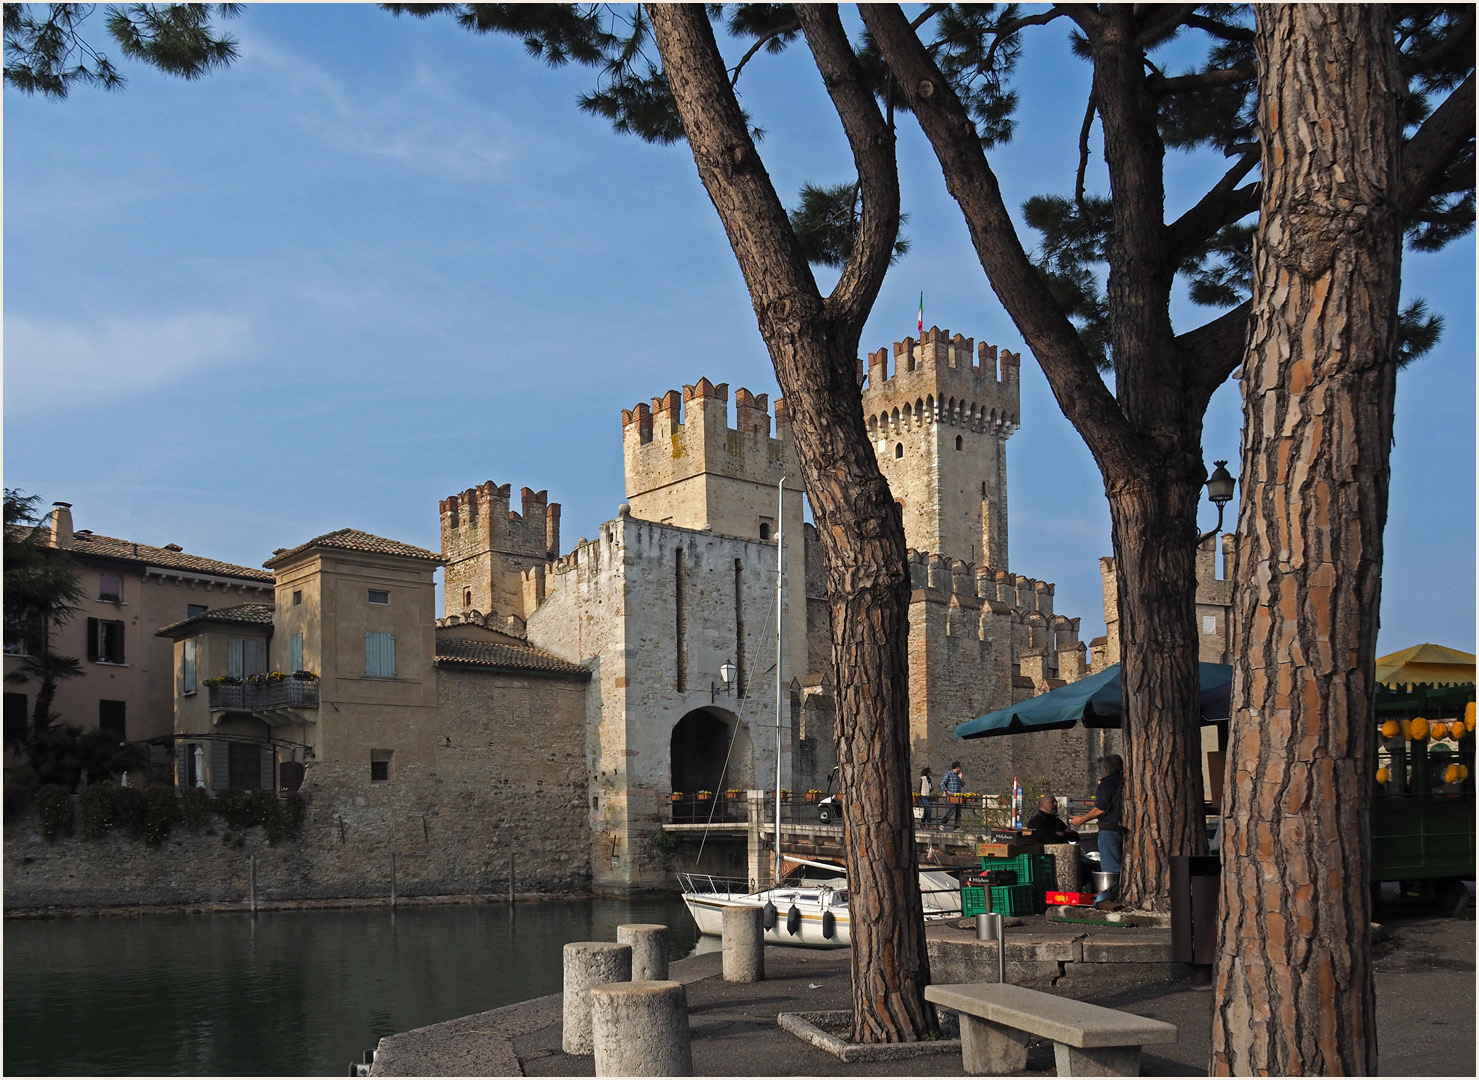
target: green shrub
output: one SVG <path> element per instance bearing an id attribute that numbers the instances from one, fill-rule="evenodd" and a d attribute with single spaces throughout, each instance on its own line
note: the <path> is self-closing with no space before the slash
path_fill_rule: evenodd
<path id="1" fill-rule="evenodd" d="M 54 842 L 60 835 L 71 835 L 73 831 L 73 816 L 70 796 L 65 789 L 57 785 L 47 785 L 40 788 L 37 795 L 38 810 L 42 835 L 48 842 Z"/>
<path id="2" fill-rule="evenodd" d="M 241 791 L 228 791 L 217 794 L 210 802 L 210 811 L 222 818 L 230 825 L 239 829 L 245 829 L 256 823 L 256 810 L 251 799 L 252 793 Z"/>
<path id="3" fill-rule="evenodd" d="M 182 818 L 181 806 L 173 788 L 167 787 L 150 787 L 145 793 L 147 809 L 144 839 L 152 846 L 160 845 L 169 834 L 174 824 Z"/>
<path id="4" fill-rule="evenodd" d="M 124 830 L 131 839 L 142 840 L 145 835 L 148 818 L 148 800 L 143 790 L 134 787 L 118 788 L 116 795 L 115 826 Z"/>
<path id="5" fill-rule="evenodd" d="M 81 811 L 83 837 L 89 840 L 100 840 L 117 822 L 118 788 L 110 781 L 102 781 L 90 785 L 82 791 L 79 799 Z"/>
<path id="6" fill-rule="evenodd" d="M 192 831 L 198 831 L 207 824 L 211 806 L 211 800 L 207 789 L 196 787 L 186 787 L 180 793 L 180 819 L 185 826 Z"/>

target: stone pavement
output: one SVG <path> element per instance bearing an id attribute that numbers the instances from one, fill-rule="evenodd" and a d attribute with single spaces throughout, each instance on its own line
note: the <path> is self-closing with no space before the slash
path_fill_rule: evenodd
<path id="1" fill-rule="evenodd" d="M 766 980 L 755 984 L 724 983 L 719 952 L 673 961 L 670 977 L 685 982 L 696 1076 L 959 1076 L 961 1065 L 958 1049 L 894 1061 L 847 1063 L 777 1028 L 779 1013 L 848 1009 L 850 951 L 768 947 L 765 954 Z M 1147 1047 L 1142 1055 L 1142 1076 L 1204 1075 L 1209 1061 L 1212 993 L 1191 974 L 1169 963 L 1169 931 L 1159 927 L 1053 924 L 1037 916 L 1007 930 L 1008 980 L 1176 1024 L 1180 1035 L 1175 1045 Z M 1376 947 L 1380 1072 L 1389 1075 L 1475 1076 L 1475 923 L 1470 918 L 1400 920 L 1383 928 Z M 381 1039 L 371 1075 L 593 1076 L 593 1057 L 565 1055 L 560 1049 L 561 997 L 554 995 Z M 995 981 L 997 960 L 995 943 L 977 943 L 973 930 L 938 925 L 929 930 L 934 981 Z M 1053 1075 L 1052 1045 L 1031 1047 L 1025 1075 Z"/>

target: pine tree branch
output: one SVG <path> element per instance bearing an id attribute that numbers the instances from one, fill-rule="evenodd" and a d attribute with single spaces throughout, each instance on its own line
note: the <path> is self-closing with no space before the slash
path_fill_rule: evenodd
<path id="1" fill-rule="evenodd" d="M 1253 78 L 1257 75 L 1253 67 L 1233 66 L 1235 67 L 1214 69 L 1187 75 L 1158 79 L 1155 88 L 1163 95 L 1167 95 L 1189 91 L 1220 88 Z"/>
<path id="2" fill-rule="evenodd" d="M 1468 9 L 1459 24 L 1447 33 L 1440 42 L 1426 52 L 1407 59 L 1401 66 L 1402 75 L 1409 80 L 1415 76 L 1439 68 L 1460 52 L 1472 55 L 1475 20 L 1473 10 Z"/>
<path id="3" fill-rule="evenodd" d="M 1203 198 L 1167 228 L 1166 242 L 1172 258 L 1178 264 L 1221 228 L 1258 209 L 1258 187 L 1257 182 L 1238 188 L 1240 181 L 1260 163 L 1260 153 L 1256 146 L 1244 152 L 1237 162 Z"/>
<path id="4" fill-rule="evenodd" d="M 1212 394 L 1229 378 L 1243 361 L 1248 321 L 1252 310 L 1251 301 L 1246 301 L 1203 326 L 1177 336 L 1175 343 L 1191 376 L 1188 380 L 1189 391 L 1197 396 L 1193 408 L 1195 415 L 1203 415 Z"/>
<path id="5" fill-rule="evenodd" d="M 1198 5 L 1194 4 L 1156 5 L 1151 7 L 1137 35 L 1137 43 L 1143 48 L 1147 48 L 1155 44 L 1178 26 L 1183 24 L 1195 11 Z"/>
<path id="6" fill-rule="evenodd" d="M 1193 14 L 1184 21 L 1188 27 L 1202 30 L 1211 35 L 1226 41 L 1237 43 L 1251 43 L 1256 39 L 1253 30 L 1227 24 L 1200 14 Z"/>
<path id="7" fill-rule="evenodd" d="M 1453 157 L 1474 137 L 1476 115 L 1474 74 L 1472 72 L 1425 121 L 1403 148 L 1399 212 L 1403 221 L 1409 221 L 1427 199 Z"/>
<path id="8" fill-rule="evenodd" d="M 997 28 L 988 51 L 984 68 L 992 68 L 999 45 L 1025 27 L 1045 25 L 1066 14 L 1067 10 L 1061 5 L 1055 5 L 1047 11 L 1024 17 L 1004 23 Z M 911 24 L 911 29 L 917 28 L 917 19 L 915 24 Z"/>
<path id="9" fill-rule="evenodd" d="M 1089 138 L 1096 109 L 1094 93 L 1091 87 L 1079 137 L 1079 159 L 1075 182 L 1075 203 L 1081 215 L 1087 215 L 1084 199 L 1086 171 L 1089 157 Z"/>
<path id="10" fill-rule="evenodd" d="M 882 116 L 835 7 L 827 4 L 797 4 L 794 9 L 851 147 L 858 178 L 862 207 L 849 260 L 825 304 L 829 318 L 849 336 L 860 335 L 893 255 L 900 222 L 898 174 L 893 133 Z"/>
<path id="11" fill-rule="evenodd" d="M 1023 248 L 977 133 L 961 102 L 896 4 L 861 5 L 860 13 L 940 160 L 950 192 L 961 206 L 977 253 L 991 286 L 1049 380 L 1061 408 L 1084 436 L 1097 459 L 1127 473 L 1134 470 L 1134 438 L 1125 419 L 1078 333 Z"/>
<path id="12" fill-rule="evenodd" d="M 751 47 L 740 59 L 732 70 L 731 85 L 736 87 L 741 73 L 748 62 L 770 41 L 778 37 L 795 32 L 801 29 L 801 23 L 794 21 L 781 26 L 775 27 L 757 39 Z"/>

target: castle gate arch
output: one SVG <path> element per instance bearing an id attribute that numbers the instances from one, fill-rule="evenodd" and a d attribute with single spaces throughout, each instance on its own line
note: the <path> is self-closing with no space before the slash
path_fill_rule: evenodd
<path id="1" fill-rule="evenodd" d="M 673 727 L 670 742 L 671 790 L 692 794 L 702 790 L 717 792 L 732 788 L 749 788 L 754 786 L 754 765 L 752 744 L 746 726 L 732 713 L 719 707 L 704 707 L 688 713 Z"/>

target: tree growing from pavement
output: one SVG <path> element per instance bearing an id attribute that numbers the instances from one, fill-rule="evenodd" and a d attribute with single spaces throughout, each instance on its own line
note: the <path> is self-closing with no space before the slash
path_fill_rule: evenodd
<path id="1" fill-rule="evenodd" d="M 1374 978 L 1369 941 L 1369 808 L 1375 764 L 1375 657 L 1399 335 L 1398 303 L 1403 222 L 1412 209 L 1403 169 L 1401 107 L 1405 87 L 1387 5 L 1264 6 L 1257 9 L 1263 186 L 1254 252 L 1253 312 L 1244 375 L 1243 522 L 1238 538 L 1232 731 L 1211 1070 L 1224 1075 L 1373 1075 L 1377 1069 Z M 1287 124 L 1292 116 L 1319 117 L 1320 123 Z"/>
<path id="2" fill-rule="evenodd" d="M 1241 363 L 1249 322 L 1247 217 L 1258 209 L 1259 130 L 1255 122 L 1258 58 L 1246 9 L 1187 5 L 1063 5 L 1025 16 L 1011 6 L 975 16 L 990 22 L 968 40 L 986 67 L 1027 28 L 1067 20 L 1076 52 L 1093 66 L 1073 199 L 1042 198 L 1027 204 L 1028 220 L 1043 231 L 1042 257 L 1035 266 L 1018 238 L 985 152 L 1001 122 L 940 58 L 952 55 L 945 35 L 927 44 L 917 33 L 934 8 L 911 24 L 895 5 L 864 5 L 860 16 L 936 153 L 949 190 L 959 203 L 987 278 L 1100 467 L 1110 505 L 1118 581 L 1124 691 L 1128 839 L 1122 888 L 1127 901 L 1149 909 L 1166 907 L 1170 856 L 1205 852 L 1199 753 L 1198 640 L 1194 621 L 1196 514 L 1203 479 L 1201 424 L 1212 393 Z M 1401 8 L 1393 37 L 1400 50 L 1410 136 L 1403 147 L 1402 223 L 1415 247 L 1434 248 L 1471 229 L 1473 218 L 1473 8 L 1425 6 Z M 1218 150 L 1231 162 L 1219 180 L 1180 217 L 1166 221 L 1163 192 L 1167 150 Z M 1178 275 L 1188 282 L 1191 300 L 1231 309 L 1201 326 L 1177 333 L 1169 309 Z M 1183 75 L 1163 72 L 1156 50 L 1192 33 L 1210 43 L 1202 63 Z M 1098 119 L 1110 197 L 1091 199 L 1084 189 L 1089 131 Z M 1431 346 L 1439 325 L 1418 306 L 1408 312 L 1408 353 Z M 1297 131 L 1311 117 L 1295 112 L 1276 121 Z M 1099 372 L 1106 363 L 1115 376 L 1112 392 Z M 1004 93 L 985 82 L 989 104 Z"/>

